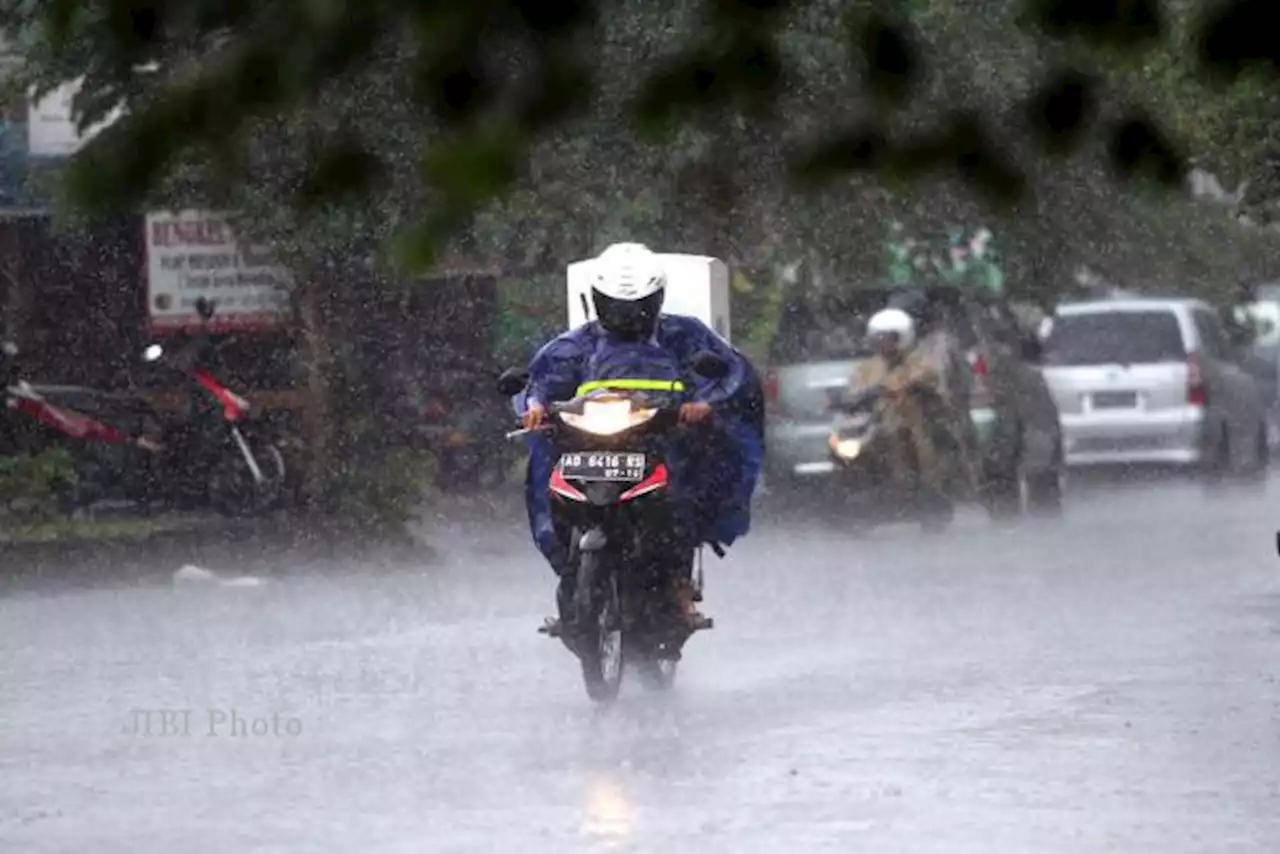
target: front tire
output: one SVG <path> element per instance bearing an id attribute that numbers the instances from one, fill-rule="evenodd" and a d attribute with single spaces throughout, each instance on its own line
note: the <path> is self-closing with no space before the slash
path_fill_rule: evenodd
<path id="1" fill-rule="evenodd" d="M 238 447 L 233 444 L 224 455 L 210 482 L 211 503 L 218 512 L 228 516 L 246 516 L 272 509 L 282 497 L 287 476 L 287 470 L 282 451 L 274 442 L 260 442 L 250 438 L 248 442 L 263 475 L 262 484 L 257 484 Z"/>
<path id="2" fill-rule="evenodd" d="M 625 662 L 621 626 L 621 614 L 616 578 L 603 564 L 600 552 L 581 552 L 574 598 L 575 648 L 579 657 L 585 689 L 590 699 L 597 703 L 609 703 L 616 699 L 620 690 Z"/>

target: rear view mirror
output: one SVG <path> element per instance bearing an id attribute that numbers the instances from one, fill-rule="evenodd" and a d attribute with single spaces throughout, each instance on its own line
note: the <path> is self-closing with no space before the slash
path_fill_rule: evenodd
<path id="1" fill-rule="evenodd" d="M 215 312 L 215 304 L 204 297 L 199 297 L 195 303 L 195 307 L 197 314 L 202 321 L 207 321 L 212 318 Z"/>
<path id="2" fill-rule="evenodd" d="M 496 384 L 497 392 L 505 397 L 511 397 L 521 392 L 527 387 L 529 379 L 528 373 L 512 368 L 503 372 L 499 377 Z"/>
<path id="3" fill-rule="evenodd" d="M 729 374 L 729 363 L 713 352 L 707 351 L 701 351 L 693 357 L 691 366 L 694 372 L 700 376 L 713 380 L 721 380 Z"/>

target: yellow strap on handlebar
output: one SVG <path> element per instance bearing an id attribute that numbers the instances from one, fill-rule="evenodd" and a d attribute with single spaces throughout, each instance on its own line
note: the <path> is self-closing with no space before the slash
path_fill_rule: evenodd
<path id="1" fill-rule="evenodd" d="M 676 392 L 685 390 L 684 382 L 677 380 L 621 379 L 611 379 L 586 382 L 579 386 L 574 397 L 585 395 L 593 391 L 610 389 L 640 391 L 655 391 Z"/>

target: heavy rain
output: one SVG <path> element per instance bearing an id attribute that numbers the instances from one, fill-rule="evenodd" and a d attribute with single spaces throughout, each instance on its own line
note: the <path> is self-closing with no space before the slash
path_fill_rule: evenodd
<path id="1" fill-rule="evenodd" d="M 409 3 L 0 3 L 0 387 L 0 852 L 648 852 L 839 851 L 1220 854 L 1280 851 L 1280 526 L 1272 509 L 1280 417 L 1280 144 L 1271 25 L 1255 2 L 997 3 L 977 14 L 960 2 Z"/>

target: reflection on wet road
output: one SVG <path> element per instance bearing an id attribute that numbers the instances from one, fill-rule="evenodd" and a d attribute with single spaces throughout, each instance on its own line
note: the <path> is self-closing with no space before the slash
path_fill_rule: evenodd
<path id="1" fill-rule="evenodd" d="M 708 602 L 718 628 L 691 641 L 676 690 L 662 697 L 631 686 L 613 710 L 592 710 L 567 652 L 533 631 L 551 602 L 551 579 L 519 535 L 479 523 L 441 535 L 449 564 L 393 571 L 285 575 L 259 588 L 172 586 L 12 592 L 0 604 L 5 651 L 0 668 L 0 851 L 226 854 L 230 852 L 850 851 L 927 852 L 1280 852 L 1280 734 L 1275 662 L 1280 661 L 1280 569 L 1268 501 L 1256 492 L 1206 493 L 1177 483 L 1079 496 L 1066 519 L 999 530 L 974 517 L 940 538 L 894 529 L 859 540 L 825 529 L 764 524 L 725 561 L 708 564 Z"/>

